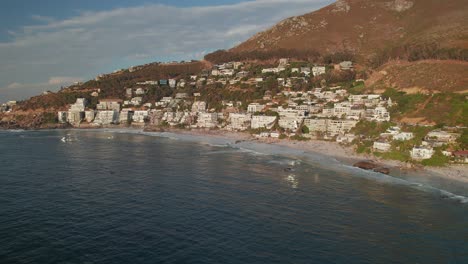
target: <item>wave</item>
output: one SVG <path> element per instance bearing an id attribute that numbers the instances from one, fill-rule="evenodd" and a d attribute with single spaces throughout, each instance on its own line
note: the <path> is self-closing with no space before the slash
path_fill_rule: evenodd
<path id="1" fill-rule="evenodd" d="M 463 204 L 468 204 L 468 197 L 455 194 L 446 190 L 440 189 L 427 184 L 411 181 L 394 176 L 364 170 L 345 164 L 333 157 L 318 153 L 312 153 L 277 145 L 260 143 L 249 141 L 236 142 L 231 139 L 201 135 L 180 134 L 169 132 L 143 132 L 142 130 L 124 129 L 111 129 L 104 131 L 126 134 L 134 134 L 165 138 L 173 140 L 179 140 L 212 146 L 213 147 L 230 149 L 231 150 L 215 151 L 206 152 L 207 155 L 240 152 L 258 156 L 272 156 L 282 158 L 279 160 L 269 160 L 268 163 L 275 163 L 286 166 L 294 166 L 304 164 L 333 171 L 346 173 L 356 177 L 364 178 L 386 184 L 399 185 L 438 195 L 442 198 L 456 201 Z M 103 130 L 96 129 L 95 131 L 103 132 Z"/>
<path id="2" fill-rule="evenodd" d="M 0 133 L 19 133 L 26 132 L 26 130 L 20 129 L 8 129 L 6 130 L 0 130 Z"/>
<path id="3" fill-rule="evenodd" d="M 468 197 L 460 195 L 455 194 L 446 190 L 440 189 L 430 185 L 411 181 L 394 176 L 390 175 L 387 175 L 371 171 L 362 170 L 362 169 L 347 165 L 343 164 L 341 166 L 353 172 L 354 176 L 368 179 L 387 184 L 406 186 L 407 187 L 434 194 L 439 196 L 442 198 L 452 200 L 464 204 L 468 204 Z"/>

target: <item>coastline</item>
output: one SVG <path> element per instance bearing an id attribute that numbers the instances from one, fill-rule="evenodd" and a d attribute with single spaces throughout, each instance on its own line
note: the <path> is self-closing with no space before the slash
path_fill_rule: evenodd
<path id="1" fill-rule="evenodd" d="M 189 130 L 170 128 L 163 131 L 169 133 L 202 137 L 213 137 L 221 139 L 227 139 L 237 141 L 248 141 L 263 144 L 274 145 L 296 150 L 302 151 L 306 153 L 313 153 L 333 158 L 346 165 L 351 166 L 357 162 L 365 160 L 371 160 L 382 166 L 390 168 L 394 177 L 396 174 L 405 175 L 410 175 L 423 178 L 429 176 L 434 178 L 438 178 L 455 181 L 468 185 L 468 166 L 463 164 L 451 164 L 445 167 L 425 167 L 421 166 L 415 167 L 399 161 L 381 159 L 371 155 L 361 154 L 356 153 L 352 147 L 341 145 L 335 142 L 318 140 L 300 141 L 296 141 L 288 139 L 256 138 L 249 133 L 218 130 L 207 130 L 199 129 Z M 145 131 L 148 132 L 159 132 L 157 131 Z"/>
<path id="2" fill-rule="evenodd" d="M 371 155 L 365 155 L 356 153 L 352 147 L 341 145 L 335 142 L 317 140 L 303 141 L 296 141 L 288 139 L 257 138 L 246 132 L 239 132 L 219 130 L 191 129 L 191 130 L 173 128 L 155 129 L 157 130 L 145 129 L 141 126 L 135 126 L 131 127 L 125 126 L 111 126 L 107 127 L 93 127 L 40 129 L 38 130 L 67 130 L 129 133 L 167 137 L 173 137 L 182 136 L 182 139 L 200 143 L 208 143 L 213 145 L 241 147 L 245 149 L 255 150 L 254 144 L 257 146 L 268 146 L 276 149 L 275 150 L 265 149 L 267 153 L 262 153 L 277 155 L 283 155 L 277 152 L 286 153 L 294 152 L 294 156 L 300 158 L 308 154 L 317 155 L 322 157 L 322 163 L 328 160 L 332 160 L 342 165 L 350 167 L 355 163 L 365 160 L 371 160 L 382 166 L 388 167 L 391 171 L 390 176 L 399 179 L 413 181 L 417 184 L 430 180 L 437 182 L 443 182 L 443 185 L 463 185 L 464 195 L 468 195 L 468 166 L 464 165 L 457 165 L 453 164 L 445 167 L 410 167 L 405 163 L 397 161 L 379 159 Z M 355 169 L 365 171 L 356 167 Z"/>

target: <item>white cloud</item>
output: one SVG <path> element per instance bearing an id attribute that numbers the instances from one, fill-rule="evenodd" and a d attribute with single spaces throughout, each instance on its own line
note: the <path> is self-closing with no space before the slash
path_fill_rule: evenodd
<path id="1" fill-rule="evenodd" d="M 55 20 L 49 17 L 35 16 L 39 24 L 26 26 L 20 31 L 9 34 L 14 39 L 9 42 L 0 43 L 0 88 L 0 101 L 4 99 L 1 93 L 13 83 L 27 83 L 48 84 L 49 89 L 57 89 L 59 79 L 48 79 L 52 76 L 79 76 L 83 78 L 90 78 L 100 73 L 109 72 L 115 69 L 153 61 L 181 59 L 199 59 L 207 52 L 222 48 L 228 48 L 248 38 L 255 33 L 264 29 L 287 17 L 309 12 L 332 2 L 332 0 L 256 0 L 230 5 L 184 8 L 155 4 L 126 8 L 122 8 L 101 12 L 83 12 L 78 16 L 63 20 Z M 34 94 L 35 88 L 31 90 L 27 96 Z"/>
<path id="2" fill-rule="evenodd" d="M 10 99 L 3 99 L 5 98 L 16 95 L 20 98 L 24 98 L 28 96 L 35 95 L 48 90 L 58 90 L 59 88 L 73 84 L 73 83 L 83 81 L 83 78 L 73 77 L 67 77 L 60 76 L 56 77 L 50 77 L 48 81 L 44 82 L 36 83 L 24 83 L 14 82 L 7 85 L 4 88 L 0 89 L 0 98 L 3 102 Z"/>
<path id="3" fill-rule="evenodd" d="M 53 77 L 49 78 L 48 84 L 53 85 L 68 85 L 76 82 L 80 82 L 84 79 L 76 77 L 67 77 L 62 76 L 58 77 Z"/>

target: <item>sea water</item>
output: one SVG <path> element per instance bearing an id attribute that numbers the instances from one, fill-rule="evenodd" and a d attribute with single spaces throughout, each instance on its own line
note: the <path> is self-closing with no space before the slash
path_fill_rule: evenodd
<path id="1" fill-rule="evenodd" d="M 0 263 L 468 263 L 468 206 L 465 202 L 465 194 L 414 183 L 407 180 L 358 170 L 323 156 L 288 150 L 281 147 L 162 133 L 133 133 L 102 131 L 28 131 L 0 132 Z"/>

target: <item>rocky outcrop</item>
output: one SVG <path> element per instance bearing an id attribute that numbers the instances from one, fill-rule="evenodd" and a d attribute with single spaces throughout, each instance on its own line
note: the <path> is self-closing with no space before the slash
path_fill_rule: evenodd
<path id="1" fill-rule="evenodd" d="M 357 167 L 361 169 L 368 170 L 384 174 L 390 174 L 390 169 L 379 164 L 373 161 L 360 161 L 362 162 L 358 162 L 353 165 L 355 167 Z"/>
<path id="2" fill-rule="evenodd" d="M 403 12 L 412 8 L 414 4 L 414 2 L 406 0 L 397 0 L 387 3 L 387 7 L 394 11 L 401 12 Z"/>

